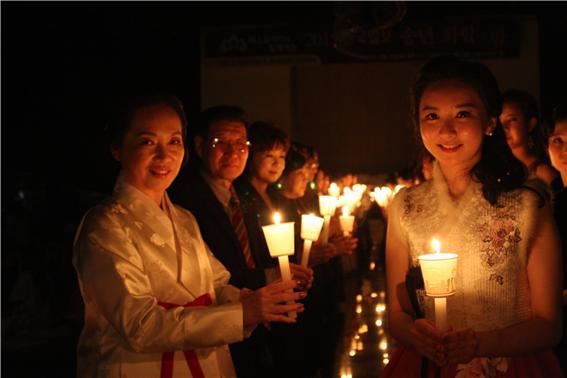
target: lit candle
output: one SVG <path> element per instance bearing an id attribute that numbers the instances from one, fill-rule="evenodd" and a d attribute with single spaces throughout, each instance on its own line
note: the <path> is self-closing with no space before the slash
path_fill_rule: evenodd
<path id="1" fill-rule="evenodd" d="M 323 229 L 321 234 L 322 242 L 324 243 L 328 243 L 329 230 L 330 222 L 330 217 L 334 215 L 336 208 L 336 198 L 333 196 L 328 196 L 320 195 L 319 197 L 320 213 L 324 216 L 324 220 Z"/>
<path id="2" fill-rule="evenodd" d="M 278 257 L 280 270 L 283 280 L 290 280 L 292 279 L 288 256 L 294 254 L 294 222 L 281 223 L 281 217 L 277 211 L 274 215 L 274 224 L 265 226 L 262 227 L 271 257 Z M 294 311 L 287 314 L 294 319 L 298 316 Z M 295 302 L 291 301 L 287 304 L 292 304 Z"/>
<path id="3" fill-rule="evenodd" d="M 441 253 L 440 242 L 434 238 L 432 242 L 433 249 L 437 252 L 432 254 L 426 254 L 419 256 L 420 264 L 425 285 L 426 295 L 434 298 L 435 306 L 435 320 L 437 328 L 443 331 L 447 330 L 446 309 L 446 297 L 450 296 L 455 294 L 455 282 L 457 267 L 458 255 L 453 253 Z"/>
<path id="4" fill-rule="evenodd" d="M 349 210 L 348 206 L 344 206 L 342 210 L 343 215 L 339 217 L 341 227 L 345 236 L 348 236 L 353 230 L 354 221 L 354 217 L 353 215 L 349 215 Z"/>
<path id="5" fill-rule="evenodd" d="M 385 186 L 383 187 L 376 187 L 374 190 L 373 196 L 380 207 L 385 208 L 387 208 L 388 204 L 393 192 L 392 191 L 389 187 Z"/>
<path id="6" fill-rule="evenodd" d="M 330 185 L 328 191 L 330 196 L 339 197 L 341 192 L 340 188 L 336 183 L 332 182 Z"/>
<path id="7" fill-rule="evenodd" d="M 301 224 L 301 237 L 304 241 L 303 251 L 301 263 L 302 266 L 307 267 L 309 259 L 310 250 L 312 245 L 312 242 L 318 239 L 324 222 L 324 218 L 318 217 L 312 214 L 303 214 Z"/>

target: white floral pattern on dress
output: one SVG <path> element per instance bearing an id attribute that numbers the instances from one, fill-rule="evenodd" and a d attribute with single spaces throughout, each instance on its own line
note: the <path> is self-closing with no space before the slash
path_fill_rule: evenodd
<path id="1" fill-rule="evenodd" d="M 478 332 L 502 328 L 529 318 L 531 313 L 526 267 L 528 241 L 533 233 L 537 203 L 537 197 L 527 190 L 518 190 L 502 194 L 497 204 L 493 206 L 483 198 L 481 184 L 473 180 L 464 194 L 457 201 L 449 195 L 447 185 L 437 165 L 434 169 L 434 179 L 400 191 L 392 205 L 390 214 L 395 221 L 394 229 L 399 229 L 400 237 L 406 241 L 409 249 L 411 266 L 419 265 L 418 256 L 432 252 L 430 244 L 433 237 L 440 239 L 442 252 L 453 252 L 459 255 L 455 295 L 447 299 L 448 322 L 455 329 L 471 328 Z M 418 292 L 418 298 L 427 319 L 433 319 L 433 300 Z"/>
<path id="2" fill-rule="evenodd" d="M 457 367 L 457 373 L 454 378 L 492 378 L 505 377 L 508 370 L 509 360 L 510 359 L 502 357 L 494 358 L 484 358 L 475 358 L 466 364 L 459 364 Z"/>

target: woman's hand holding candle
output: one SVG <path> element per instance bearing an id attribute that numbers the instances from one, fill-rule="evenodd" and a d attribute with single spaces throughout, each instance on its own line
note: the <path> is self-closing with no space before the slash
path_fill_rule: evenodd
<path id="1" fill-rule="evenodd" d="M 314 266 L 325 263 L 332 258 L 336 256 L 336 248 L 333 244 L 329 243 L 317 243 L 317 242 L 313 244 L 309 260 L 309 265 Z"/>
<path id="2" fill-rule="evenodd" d="M 304 267 L 298 264 L 290 263 L 290 267 L 292 278 L 297 281 L 299 289 L 303 289 L 307 290 L 311 288 L 313 280 L 313 270 L 308 267 Z"/>
<path id="3" fill-rule="evenodd" d="M 416 319 L 408 329 L 411 334 L 411 338 L 413 341 L 413 347 L 420 355 L 424 356 L 439 366 L 443 366 L 446 364 L 445 351 L 442 334 L 429 319 Z"/>
<path id="4" fill-rule="evenodd" d="M 475 331 L 469 328 L 462 330 L 453 332 L 449 331 L 444 337 L 445 350 L 447 363 L 450 364 L 467 363 L 478 355 L 479 341 Z"/>
<path id="5" fill-rule="evenodd" d="M 335 254 L 344 254 L 349 255 L 353 253 L 356 248 L 358 244 L 358 239 L 350 236 L 334 236 L 329 242 L 334 246 L 336 250 Z"/>
<path id="6" fill-rule="evenodd" d="M 245 327 L 250 327 L 262 323 L 275 321 L 288 323 L 292 323 L 296 322 L 296 318 L 285 314 L 300 312 L 303 312 L 303 304 L 299 302 L 291 302 L 302 299 L 306 297 L 306 292 L 295 292 L 292 290 L 298 286 L 296 281 L 292 280 L 286 281 L 277 281 L 250 293 L 241 293 L 241 300 L 243 308 L 243 322 Z"/>

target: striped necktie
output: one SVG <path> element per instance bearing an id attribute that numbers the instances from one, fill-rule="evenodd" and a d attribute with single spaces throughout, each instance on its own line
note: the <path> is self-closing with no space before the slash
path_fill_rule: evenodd
<path id="1" fill-rule="evenodd" d="M 238 239 L 240 243 L 243 253 L 247 267 L 251 269 L 255 268 L 255 263 L 251 251 L 247 231 L 245 226 L 243 213 L 240 204 L 238 197 L 235 192 L 233 188 L 231 188 L 231 197 L 229 203 L 230 210 L 231 214 L 231 221 Z"/>

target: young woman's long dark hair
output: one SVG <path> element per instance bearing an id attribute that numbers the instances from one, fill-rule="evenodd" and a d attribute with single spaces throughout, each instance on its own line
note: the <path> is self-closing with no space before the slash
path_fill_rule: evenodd
<path id="1" fill-rule="evenodd" d="M 506 142 L 504 132 L 498 118 L 501 112 L 502 104 L 502 98 L 496 78 L 487 67 L 479 63 L 463 61 L 451 56 L 433 58 L 423 66 L 413 88 L 412 105 L 414 124 L 419 130 L 419 103 L 423 94 L 427 87 L 436 82 L 448 80 L 457 80 L 467 84 L 477 91 L 487 110 L 488 116 L 496 118 L 497 124 L 492 135 L 485 135 L 482 144 L 482 155 L 480 161 L 474 166 L 472 171 L 473 177 L 481 183 L 484 198 L 492 204 L 495 205 L 501 193 L 517 189 L 524 183 L 526 176 L 526 171 L 522 163 L 514 157 Z"/>

